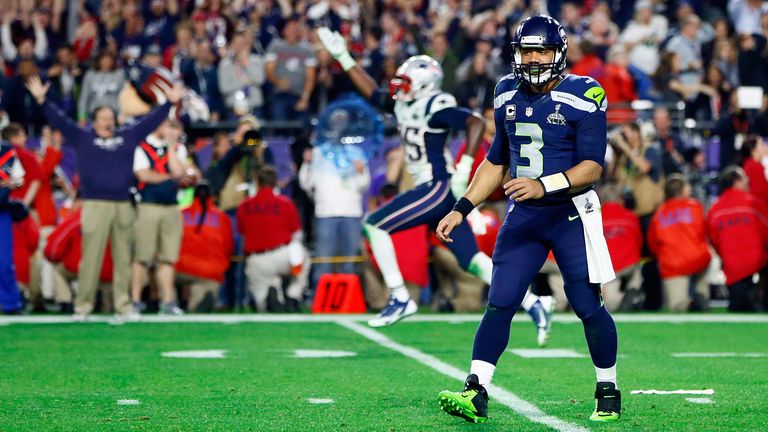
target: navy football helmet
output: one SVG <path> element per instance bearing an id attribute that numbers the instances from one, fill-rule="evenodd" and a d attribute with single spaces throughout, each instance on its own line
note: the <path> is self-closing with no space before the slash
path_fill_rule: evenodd
<path id="1" fill-rule="evenodd" d="M 512 69 L 515 77 L 531 85 L 540 86 L 558 77 L 566 69 L 567 37 L 564 29 L 557 20 L 545 15 L 540 15 L 527 18 L 518 26 L 512 41 L 513 51 Z M 542 48 L 554 50 L 554 57 L 551 63 L 535 63 L 524 64 L 522 58 L 522 48 Z"/>

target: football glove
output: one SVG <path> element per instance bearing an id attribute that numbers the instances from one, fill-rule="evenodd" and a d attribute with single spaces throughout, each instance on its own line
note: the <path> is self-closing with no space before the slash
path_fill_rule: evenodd
<path id="1" fill-rule="evenodd" d="M 317 33 L 320 40 L 331 55 L 335 59 L 339 62 L 345 72 L 353 68 L 357 64 L 349 53 L 344 37 L 337 32 L 333 31 L 326 27 L 322 27 L 318 29 Z"/>
<path id="2" fill-rule="evenodd" d="M 456 166 L 455 172 L 451 179 L 451 190 L 455 198 L 458 199 L 463 196 L 467 188 L 474 159 L 473 157 L 466 154 L 464 154 L 461 158 Z"/>

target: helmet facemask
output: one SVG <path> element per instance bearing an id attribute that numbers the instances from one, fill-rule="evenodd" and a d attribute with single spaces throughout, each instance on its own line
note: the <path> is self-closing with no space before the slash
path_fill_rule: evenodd
<path id="1" fill-rule="evenodd" d="M 412 82 L 408 76 L 404 75 L 395 75 L 390 81 L 390 95 L 393 99 L 398 100 L 409 101 L 413 99 L 411 92 L 411 88 Z"/>
<path id="2" fill-rule="evenodd" d="M 528 84 L 536 86 L 541 86 L 557 78 L 565 70 L 565 49 L 559 46 L 516 44 L 513 48 L 513 59 L 512 66 L 515 76 Z M 531 62 L 529 63 L 523 63 L 523 48 L 534 48 L 550 50 L 554 52 L 553 61 L 546 63 Z"/>

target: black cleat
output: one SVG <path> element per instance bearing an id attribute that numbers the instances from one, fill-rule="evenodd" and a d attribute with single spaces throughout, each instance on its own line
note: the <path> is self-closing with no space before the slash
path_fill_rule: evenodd
<path id="1" fill-rule="evenodd" d="M 619 420 L 621 413 L 621 396 L 620 391 L 616 389 L 615 384 L 608 382 L 598 382 L 596 386 L 595 396 L 596 400 L 596 406 L 595 410 L 590 417 L 590 421 L 603 422 L 613 422 Z"/>

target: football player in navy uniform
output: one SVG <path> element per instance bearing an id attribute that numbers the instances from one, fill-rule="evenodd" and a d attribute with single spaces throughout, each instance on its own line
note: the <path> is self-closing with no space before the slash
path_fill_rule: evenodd
<path id="1" fill-rule="evenodd" d="M 417 306 L 406 289 L 397 261 L 390 234 L 399 231 L 425 224 L 434 229 L 442 216 L 450 210 L 466 189 L 473 161 L 484 131 L 484 121 L 479 115 L 458 106 L 455 97 L 441 90 L 443 75 L 442 68 L 436 60 L 424 55 L 414 56 L 405 61 L 398 69 L 388 91 L 378 88 L 374 80 L 351 58 L 342 35 L 322 27 L 318 32 L 318 36 L 329 52 L 340 64 L 360 92 L 373 104 L 383 110 L 394 112 L 404 146 L 406 167 L 415 184 L 414 189 L 404 192 L 365 219 L 364 230 L 390 293 L 388 306 L 367 323 L 374 328 L 389 325 L 417 312 Z M 462 268 L 491 284 L 492 259 L 478 249 L 472 230 L 466 221 L 461 221 L 453 232 L 457 242 L 447 244 Z M 548 334 L 551 314 L 533 294 L 529 294 L 527 308 L 540 332 Z M 447 148 L 451 130 L 466 130 L 467 149 L 454 170 L 452 158 Z M 545 343 L 547 337 L 539 338 Z"/>
<path id="2" fill-rule="evenodd" d="M 530 284 L 551 250 L 562 272 L 567 297 L 576 315 L 581 319 L 597 377 L 596 407 L 589 420 L 614 422 L 621 415 L 620 394 L 616 384 L 617 333 L 613 319 L 602 305 L 600 286 L 615 277 L 602 230 L 599 201 L 592 187 L 601 178 L 606 148 L 606 100 L 603 88 L 592 78 L 565 74 L 567 38 L 563 27 L 551 17 L 540 15 L 523 20 L 513 38 L 513 73 L 502 78 L 497 85 L 494 97 L 495 120 L 497 131 L 490 151 L 478 170 L 469 188 L 437 228 L 438 237 L 447 242 L 472 209 L 502 184 L 512 203 L 499 233 L 493 256 L 493 276 L 490 288 L 488 306 L 475 337 L 470 373 L 461 392 L 442 391 L 437 398 L 444 411 L 472 422 L 487 421 L 487 386 L 490 382 L 498 360 L 508 344 L 511 320 L 519 307 Z M 504 182 L 508 174 L 512 180 Z"/>

